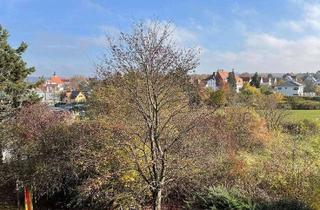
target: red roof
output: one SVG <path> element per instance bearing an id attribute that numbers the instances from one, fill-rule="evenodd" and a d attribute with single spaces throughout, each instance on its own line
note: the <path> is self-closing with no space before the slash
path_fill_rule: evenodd
<path id="1" fill-rule="evenodd" d="M 64 83 L 62 79 L 58 76 L 57 75 L 53 75 L 50 79 L 50 81 L 51 83 L 62 84 Z"/>
<path id="2" fill-rule="evenodd" d="M 218 69 L 217 74 L 219 74 L 220 78 L 224 80 L 228 80 L 227 79 L 229 75 L 229 72 L 228 72 L 224 70 L 219 70 Z"/>

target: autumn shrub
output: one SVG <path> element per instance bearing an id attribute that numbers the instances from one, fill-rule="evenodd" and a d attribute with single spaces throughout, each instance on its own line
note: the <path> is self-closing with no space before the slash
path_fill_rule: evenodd
<path id="1" fill-rule="evenodd" d="M 210 113 L 200 120 L 197 127 L 191 131 L 189 136 L 180 144 L 174 148 L 173 156 L 180 161 L 179 167 L 182 168 L 173 176 L 168 193 L 173 194 L 175 198 L 185 199 L 193 195 L 194 192 L 198 192 L 206 186 L 218 186 L 228 182 L 228 186 L 235 186 L 241 184 L 239 180 L 245 177 L 247 164 L 240 153 L 246 152 L 250 154 L 258 153 L 262 151 L 270 137 L 264 121 L 253 109 L 245 109 L 226 108 L 223 110 L 219 110 L 214 113 Z"/>
<path id="2" fill-rule="evenodd" d="M 38 203 L 49 203 L 62 208 L 72 207 L 81 208 L 90 206 L 90 209 L 100 209 L 122 207 L 130 207 L 139 205 L 145 196 L 139 177 L 134 169 L 132 162 L 116 137 L 118 128 L 111 126 L 103 121 L 95 120 L 87 120 L 75 121 L 69 114 L 57 112 L 43 104 L 36 104 L 21 109 L 11 121 L 7 123 L 5 135 L 9 138 L 4 148 L 10 151 L 11 157 L 3 167 L 9 169 L 1 172 L 1 182 L 14 183 L 17 179 L 24 183 L 32 186 L 34 199 Z"/>
<path id="3" fill-rule="evenodd" d="M 39 140 L 43 133 L 62 123 L 67 123 L 67 121 L 72 120 L 67 112 L 56 112 L 44 104 L 37 103 L 35 104 L 29 105 L 22 108 L 15 113 L 14 117 L 3 124 L 4 127 L 2 131 L 2 135 L 6 140 L 3 144 L 3 148 L 9 156 L 5 161 L 8 168 L 4 176 L 9 177 L 6 181 L 16 181 L 16 179 L 23 181 L 30 180 L 30 176 L 35 166 L 29 161 L 38 154 L 35 148 L 38 144 Z"/>
<path id="4" fill-rule="evenodd" d="M 291 108 L 291 109 L 296 110 L 315 110 L 320 109 L 320 102 L 317 100 L 308 99 L 299 97 L 287 97 L 286 102 Z"/>
<path id="5" fill-rule="evenodd" d="M 285 132 L 294 135 L 300 134 L 303 135 L 314 135 L 318 133 L 319 133 L 320 125 L 316 121 L 304 119 L 305 120 L 297 121 L 284 122 L 282 126 L 283 126 L 284 133 Z"/>
<path id="6" fill-rule="evenodd" d="M 209 210 L 207 209 L 222 210 L 255 210 L 256 208 L 255 204 L 251 200 L 247 198 L 240 192 L 234 188 L 228 190 L 227 188 L 220 186 L 216 187 L 211 187 L 207 189 L 202 192 L 198 192 L 193 195 L 193 197 L 186 201 L 186 209 Z"/>
<path id="7" fill-rule="evenodd" d="M 269 141 L 262 153 L 253 155 L 249 154 L 243 155 L 243 160 L 247 166 L 244 171 L 243 176 L 239 176 L 239 180 L 244 183 L 241 186 L 245 189 L 253 200 L 263 200 L 272 205 L 282 205 L 293 206 L 287 209 L 300 209 L 299 207 L 294 208 L 295 205 L 308 207 L 314 203 L 319 202 L 319 198 L 316 194 L 319 184 L 319 156 L 320 146 L 317 135 L 304 135 L 297 129 L 293 134 L 281 133 L 273 134 L 273 138 Z M 274 209 L 270 207 L 269 209 Z"/>
<path id="8" fill-rule="evenodd" d="M 141 190 L 141 183 L 139 177 L 133 167 L 132 162 L 118 144 L 114 137 L 116 131 L 111 127 L 103 122 L 99 121 L 82 121 L 67 125 L 59 126 L 45 133 L 42 138 L 48 144 L 39 144 L 37 148 L 38 158 L 34 163 L 37 167 L 32 176 L 36 181 L 32 182 L 37 196 L 41 199 L 47 197 L 56 198 L 56 195 L 65 194 L 61 201 L 63 207 L 70 206 L 79 208 L 86 207 L 90 207 L 90 209 L 102 209 L 115 208 L 136 207 L 140 205 L 140 200 L 145 196 L 142 190 L 140 194 L 135 192 Z"/>
<path id="9" fill-rule="evenodd" d="M 227 132 L 232 135 L 233 145 L 238 145 L 239 148 L 249 149 L 253 149 L 259 147 L 263 147 L 264 143 L 269 140 L 269 133 L 266 124 L 265 120 L 261 117 L 259 115 L 255 110 L 248 108 L 227 108 L 223 114 L 219 116 L 216 120 L 224 122 L 224 128 L 221 132 Z"/>
<path id="10" fill-rule="evenodd" d="M 226 95 L 224 90 L 222 89 L 214 91 L 210 89 L 206 89 L 204 94 L 203 95 L 203 99 L 205 103 L 206 104 L 211 107 L 220 107 L 225 105 L 227 101 L 226 100 Z"/>

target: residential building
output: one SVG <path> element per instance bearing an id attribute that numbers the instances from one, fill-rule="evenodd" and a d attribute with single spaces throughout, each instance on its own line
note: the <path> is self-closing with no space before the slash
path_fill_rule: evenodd
<path id="1" fill-rule="evenodd" d="M 272 86 L 272 79 L 269 77 L 261 77 L 260 80 L 260 85 L 268 86 L 268 87 Z"/>
<path id="2" fill-rule="evenodd" d="M 217 90 L 221 88 L 228 83 L 229 72 L 222 69 L 219 69 L 211 75 L 202 81 L 205 83 L 205 87 L 210 88 L 214 90 Z M 243 79 L 237 76 L 236 77 L 237 93 L 243 86 Z"/>
<path id="3" fill-rule="evenodd" d="M 214 90 L 214 91 L 218 90 L 218 88 L 217 81 L 215 75 L 215 71 L 214 73 L 205 79 L 204 78 L 203 83 L 205 83 L 205 87 L 208 88 L 210 88 Z"/>
<path id="4" fill-rule="evenodd" d="M 236 89 L 237 87 L 236 91 L 239 92 L 241 91 L 239 90 L 243 87 L 244 83 L 242 78 L 237 76 L 236 77 Z"/>
<path id="5" fill-rule="evenodd" d="M 282 76 L 282 77 L 284 81 L 296 81 L 297 79 L 296 75 L 295 75 L 291 73 L 287 73 Z"/>
<path id="6" fill-rule="evenodd" d="M 308 81 L 312 83 L 312 84 L 316 84 L 317 83 L 317 79 L 313 76 L 314 75 L 308 74 L 304 81 Z"/>
<path id="7" fill-rule="evenodd" d="M 292 80 L 289 80 L 275 87 L 275 91 L 280 93 L 286 96 L 303 96 L 303 92 L 304 86 L 301 84 L 297 82 Z"/>
<path id="8" fill-rule="evenodd" d="M 56 103 L 60 102 L 60 95 L 63 90 L 64 92 L 65 85 L 67 84 L 68 80 L 69 79 L 63 79 L 59 76 L 54 73 L 50 78 L 45 81 L 45 83 L 38 87 L 34 90 L 42 99 L 42 102 L 46 103 L 50 105 L 54 105 Z"/>
<path id="9" fill-rule="evenodd" d="M 63 91 L 64 87 L 64 83 L 65 84 L 63 80 L 60 76 L 56 75 L 55 71 L 52 77 L 45 82 L 44 86 L 46 90 L 46 92 L 56 92 Z"/>
<path id="10" fill-rule="evenodd" d="M 320 79 L 316 79 L 312 74 L 308 74 L 304 81 L 305 84 L 310 84 L 310 83 L 314 85 L 320 85 Z"/>
<path id="11" fill-rule="evenodd" d="M 242 79 L 244 83 L 250 83 L 251 81 L 251 77 L 249 76 L 240 76 Z"/>
<path id="12" fill-rule="evenodd" d="M 54 92 L 48 92 L 45 90 L 40 88 L 36 88 L 38 89 L 35 89 L 35 93 L 40 97 L 42 102 L 47 104 L 49 105 L 53 105 L 58 102 L 60 101 L 60 99 L 59 94 L 58 94 Z"/>
<path id="13" fill-rule="evenodd" d="M 66 104 L 73 103 L 82 103 L 86 102 L 86 96 L 80 91 L 72 90 L 74 91 L 66 91 L 66 92 L 62 94 L 61 101 L 64 103 L 68 103 Z"/>

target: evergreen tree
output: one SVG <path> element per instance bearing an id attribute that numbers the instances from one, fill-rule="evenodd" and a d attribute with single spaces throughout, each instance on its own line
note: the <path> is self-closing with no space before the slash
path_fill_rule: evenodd
<path id="1" fill-rule="evenodd" d="M 255 88 L 260 88 L 260 79 L 257 72 L 256 72 L 252 78 L 250 84 L 252 86 L 257 87 Z"/>
<path id="2" fill-rule="evenodd" d="M 8 42 L 9 33 L 0 24 L 0 127 L 2 122 L 6 119 L 18 108 L 25 102 L 30 100 L 30 98 L 35 99 L 34 94 L 31 94 L 31 89 L 33 85 L 27 83 L 25 78 L 29 75 L 36 70 L 33 67 L 29 68 L 23 60 L 21 55 L 27 50 L 27 43 L 22 42 L 19 47 L 15 49 L 10 46 Z M 0 138 L 0 166 L 2 162 L 2 144 L 3 138 Z"/>
<path id="3" fill-rule="evenodd" d="M 233 69 L 232 72 L 230 72 L 228 77 L 227 80 L 230 90 L 235 91 L 236 91 L 237 87 L 235 74 Z"/>
<path id="4" fill-rule="evenodd" d="M 0 122 L 7 118 L 15 109 L 20 107 L 24 102 L 28 100 L 30 95 L 32 95 L 30 91 L 33 86 L 26 81 L 27 76 L 34 72 L 35 70 L 33 67 L 29 68 L 23 60 L 21 55 L 27 50 L 27 43 L 22 42 L 19 47 L 15 49 L 10 46 L 8 42 L 9 32 L 0 26 Z"/>

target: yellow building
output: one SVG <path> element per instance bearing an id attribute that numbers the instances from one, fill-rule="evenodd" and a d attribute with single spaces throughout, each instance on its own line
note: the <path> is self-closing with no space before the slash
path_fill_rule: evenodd
<path id="1" fill-rule="evenodd" d="M 86 102 L 86 96 L 80 91 L 67 91 L 64 95 L 62 99 L 62 102 L 67 103 L 82 103 Z"/>

